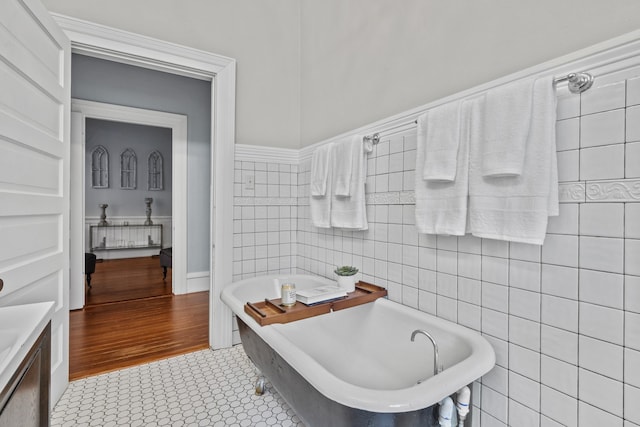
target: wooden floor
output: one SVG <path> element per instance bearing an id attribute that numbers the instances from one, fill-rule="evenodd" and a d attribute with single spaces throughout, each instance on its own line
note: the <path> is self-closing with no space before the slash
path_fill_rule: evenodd
<path id="1" fill-rule="evenodd" d="M 92 288 L 86 287 L 85 304 L 92 305 L 131 300 L 171 294 L 172 270 L 168 268 L 166 280 L 163 280 L 162 270 L 158 256 L 148 257 L 107 260 L 96 263 L 96 270 L 91 279 Z"/>
<path id="2" fill-rule="evenodd" d="M 92 281 L 93 288 L 90 292 L 101 295 L 83 309 L 72 311 L 70 315 L 70 380 L 81 378 L 206 348 L 208 347 L 209 292 L 201 292 L 183 295 L 152 295 L 158 288 L 150 285 L 151 292 L 143 297 L 144 280 L 134 270 L 120 269 L 121 278 L 99 279 L 100 274 L 96 274 Z M 126 292 L 121 289 L 123 281 L 131 284 L 130 294 L 142 297 L 130 301 L 108 302 L 108 299 L 120 299 Z M 112 285 L 119 296 L 110 298 L 108 290 Z M 162 277 L 158 259 L 154 258 L 156 270 L 160 269 L 160 282 Z M 113 264 L 110 260 L 103 265 Z M 96 273 L 102 264 L 98 263 Z M 96 303 L 96 300 L 107 302 Z M 152 280 L 155 284 L 157 278 Z"/>

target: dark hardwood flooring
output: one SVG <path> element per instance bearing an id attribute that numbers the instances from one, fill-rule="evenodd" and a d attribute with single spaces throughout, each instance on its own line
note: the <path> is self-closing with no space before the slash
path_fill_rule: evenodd
<path id="1" fill-rule="evenodd" d="M 171 295 L 172 291 L 171 284 L 171 268 L 167 272 L 167 278 L 163 281 L 162 270 L 158 256 L 148 257 L 107 260 L 96 263 L 96 271 L 92 275 L 91 288 L 85 286 L 85 302 L 86 306 L 167 295 Z"/>
<path id="2" fill-rule="evenodd" d="M 201 292 L 177 296 L 171 294 L 171 286 L 162 284 L 162 275 L 158 257 L 153 257 L 151 262 L 145 258 L 129 260 L 128 268 L 112 268 L 114 261 L 106 261 L 96 265 L 96 274 L 92 276 L 91 304 L 70 313 L 70 380 L 77 379 L 206 348 L 208 348 L 209 292 Z M 144 265 L 152 265 L 153 272 L 144 272 Z M 113 295 L 109 294 L 112 287 Z"/>

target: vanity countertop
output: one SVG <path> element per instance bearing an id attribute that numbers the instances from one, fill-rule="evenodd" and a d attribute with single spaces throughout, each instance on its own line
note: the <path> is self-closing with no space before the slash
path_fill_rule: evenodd
<path id="1" fill-rule="evenodd" d="M 24 358 L 52 317 L 54 302 L 44 302 L 31 304 L 0 307 L 0 392 L 4 389 Z"/>

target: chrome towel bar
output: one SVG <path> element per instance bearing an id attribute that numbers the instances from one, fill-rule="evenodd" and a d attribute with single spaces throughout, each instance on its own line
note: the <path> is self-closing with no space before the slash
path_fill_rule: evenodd
<path id="1" fill-rule="evenodd" d="M 587 90 L 593 86 L 594 78 L 591 74 L 584 72 L 578 72 L 576 73 L 570 73 L 564 76 L 554 78 L 553 83 L 555 86 L 559 83 L 568 82 L 568 88 L 571 93 L 579 94 Z M 380 132 L 386 132 L 411 125 L 412 124 L 417 124 L 417 120 L 413 120 L 413 121 L 393 126 L 379 131 L 371 135 L 363 136 L 363 142 L 371 142 L 374 146 L 380 142 Z"/>

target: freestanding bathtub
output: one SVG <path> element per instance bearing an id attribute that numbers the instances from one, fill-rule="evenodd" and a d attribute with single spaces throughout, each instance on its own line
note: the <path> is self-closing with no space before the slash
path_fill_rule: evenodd
<path id="1" fill-rule="evenodd" d="M 264 276 L 240 281 L 227 286 L 220 296 L 237 317 L 242 344 L 248 356 L 307 426 L 398 426 L 437 426 L 437 403 L 484 375 L 495 365 L 495 354 L 489 343 L 478 333 L 453 323 L 382 298 L 367 304 L 285 324 L 260 325 L 244 311 L 244 303 L 280 297 L 281 283 L 295 283 L 297 289 L 335 283 L 327 279 L 308 275 Z M 411 333 L 420 328 L 432 335 L 439 348 L 439 358 L 443 371 L 433 376 L 434 346 L 423 336 L 411 341 Z"/>

